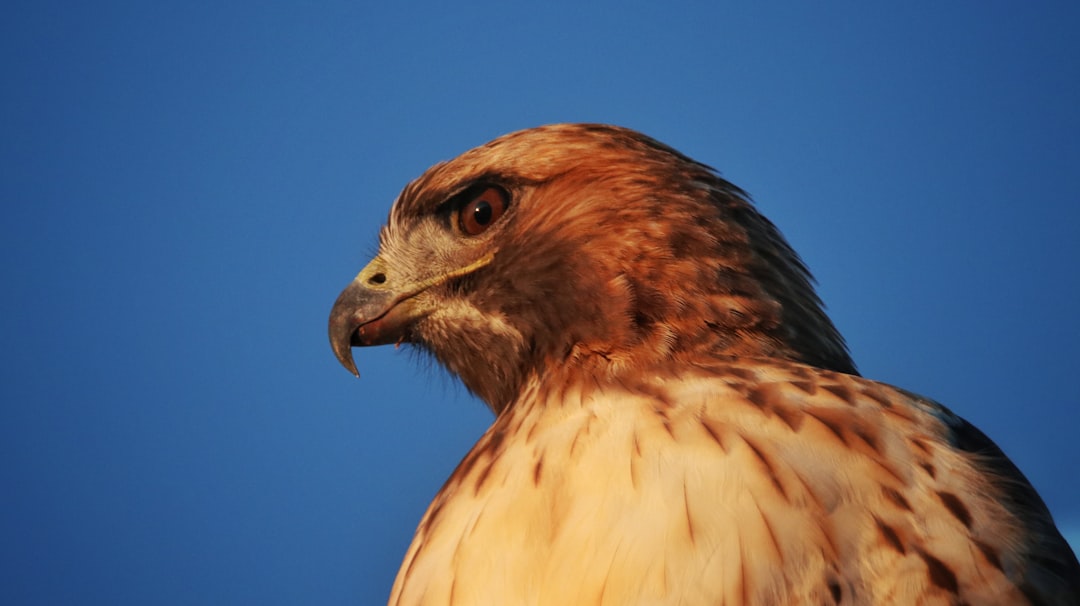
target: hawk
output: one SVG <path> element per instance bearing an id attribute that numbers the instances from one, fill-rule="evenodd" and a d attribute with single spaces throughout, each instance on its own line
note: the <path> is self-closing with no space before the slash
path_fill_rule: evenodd
<path id="1" fill-rule="evenodd" d="M 408 342 L 430 353 L 490 407 L 496 418 L 438 493 L 420 523 L 391 592 L 390 604 L 401 605 L 1079 604 L 1080 566 L 1035 490 L 997 446 L 980 431 L 933 400 L 860 376 L 840 334 L 825 314 L 808 270 L 774 225 L 756 210 L 746 194 L 708 167 L 644 135 L 615 126 L 580 124 L 548 126 L 512 133 L 431 168 L 402 190 L 381 232 L 379 253 L 342 292 L 330 312 L 329 338 L 339 362 L 356 374 L 351 347 Z"/>

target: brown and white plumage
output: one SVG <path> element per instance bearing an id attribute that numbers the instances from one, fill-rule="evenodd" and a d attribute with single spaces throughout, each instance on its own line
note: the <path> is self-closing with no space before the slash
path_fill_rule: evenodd
<path id="1" fill-rule="evenodd" d="M 756 211 L 742 192 L 702 165 L 634 131 L 602 125 L 555 125 L 510 134 L 430 169 L 402 192 L 381 235 L 380 253 L 341 294 L 330 316 L 330 336 L 337 357 L 355 373 L 349 346 L 409 341 L 430 352 L 496 412 L 495 422 L 450 477 L 421 522 L 391 593 L 390 604 L 1080 604 L 1080 567 L 1032 486 L 986 436 L 935 402 L 858 376 L 841 337 L 824 313 L 805 267 L 772 224 Z"/>

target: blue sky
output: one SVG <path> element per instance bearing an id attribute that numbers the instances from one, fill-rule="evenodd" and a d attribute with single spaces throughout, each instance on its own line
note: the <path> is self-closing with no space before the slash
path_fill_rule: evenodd
<path id="1" fill-rule="evenodd" d="M 338 366 L 326 341 L 326 318 L 335 296 L 374 252 L 377 231 L 398 191 L 427 167 L 510 130 L 551 122 L 599 121 L 637 128 L 707 163 L 750 192 L 809 264 L 863 374 L 939 399 L 991 435 L 1040 489 L 1062 527 L 1080 544 L 1078 363 L 1080 359 L 1080 209 L 1080 7 L 1075 3 L 978 2 L 880 7 L 862 3 L 472 3 L 265 3 L 139 2 L 59 3 L 40 1 L 8 5 L 0 30 L 4 91 L 0 98 L 0 250 L 2 357 L 0 365 L 0 602 L 9 604 L 382 603 L 416 523 L 442 481 L 491 420 L 485 408 L 431 362 L 389 347 L 357 351 L 360 381 Z"/>

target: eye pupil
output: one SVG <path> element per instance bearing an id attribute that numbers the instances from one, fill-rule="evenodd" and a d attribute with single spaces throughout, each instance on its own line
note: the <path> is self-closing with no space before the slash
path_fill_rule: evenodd
<path id="1" fill-rule="evenodd" d="M 474 211 L 473 217 L 477 224 L 482 225 L 486 225 L 492 220 L 493 210 L 489 203 L 485 201 L 481 201 L 476 204 Z"/>

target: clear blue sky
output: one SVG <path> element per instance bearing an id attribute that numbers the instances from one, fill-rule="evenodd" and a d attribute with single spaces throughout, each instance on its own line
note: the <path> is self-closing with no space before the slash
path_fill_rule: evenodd
<path id="1" fill-rule="evenodd" d="M 749 192 L 805 258 L 863 373 L 940 400 L 988 432 L 1025 471 L 1076 543 L 1080 534 L 1080 396 L 1076 387 L 1080 346 L 1080 4 L 979 2 L 871 7 L 865 3 L 600 3 L 325 3 L 56 2 L 10 2 L 0 23 L 0 197 L 0 251 L 2 358 L 0 362 L 0 602 L 9 604 L 374 604 L 383 602 L 420 514 L 450 471 L 491 419 L 485 409 L 431 363 L 390 347 L 357 351 L 360 381 L 337 365 L 326 339 L 329 306 L 375 248 L 377 230 L 399 189 L 430 165 L 510 130 L 559 121 L 600 121 L 637 128 L 715 167 Z"/>

